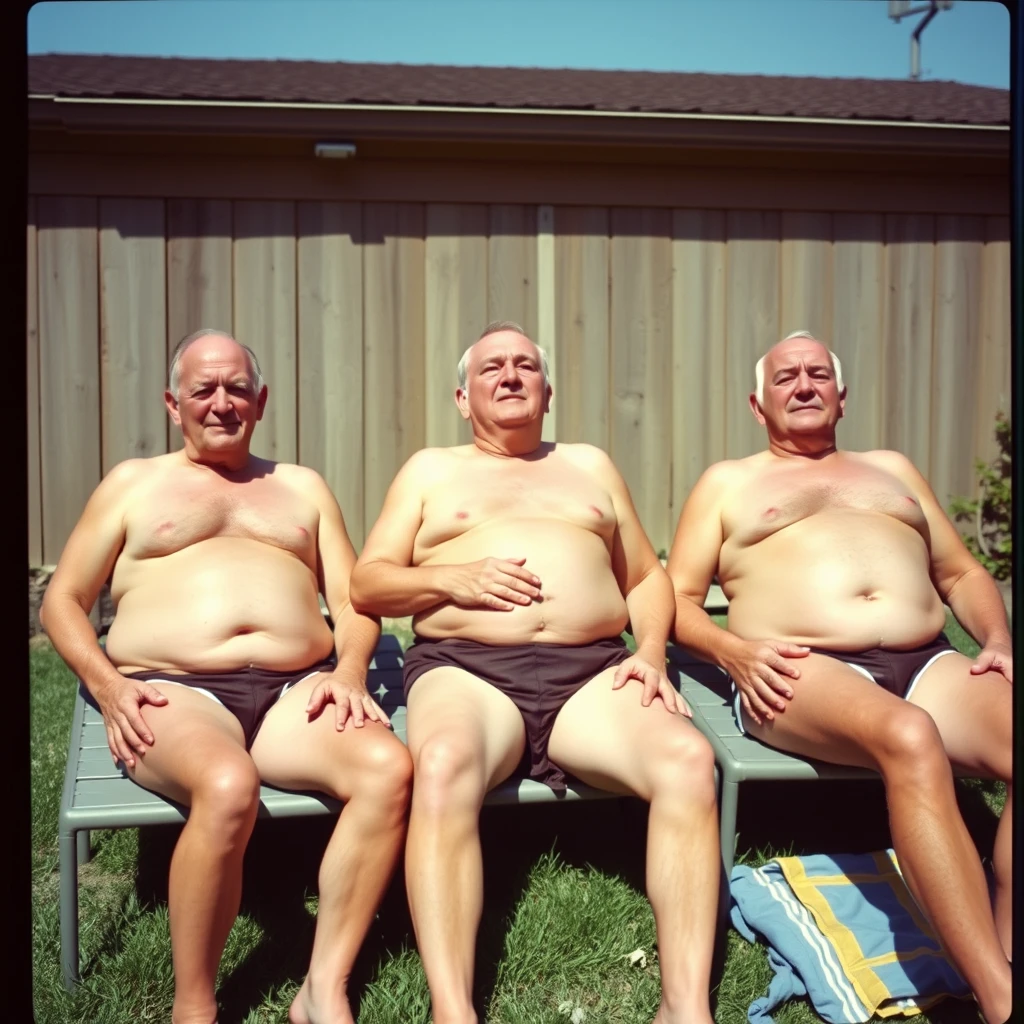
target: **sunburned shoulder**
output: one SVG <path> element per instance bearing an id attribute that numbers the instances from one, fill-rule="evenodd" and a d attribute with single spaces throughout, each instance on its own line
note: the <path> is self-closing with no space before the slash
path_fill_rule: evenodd
<path id="1" fill-rule="evenodd" d="M 893 450 L 878 449 L 864 452 L 844 452 L 845 456 L 852 459 L 884 470 L 900 477 L 911 476 L 916 477 L 920 474 L 912 460 L 900 452 Z"/>
<path id="2" fill-rule="evenodd" d="M 697 487 L 706 492 L 722 493 L 747 480 L 767 466 L 768 462 L 764 453 L 759 453 L 743 458 L 722 460 L 709 466 L 698 480 Z"/>
<path id="3" fill-rule="evenodd" d="M 615 464 L 608 452 L 597 446 L 586 443 L 567 443 L 559 442 L 552 446 L 553 454 L 563 458 L 583 469 L 593 472 L 604 472 L 616 470 Z"/>

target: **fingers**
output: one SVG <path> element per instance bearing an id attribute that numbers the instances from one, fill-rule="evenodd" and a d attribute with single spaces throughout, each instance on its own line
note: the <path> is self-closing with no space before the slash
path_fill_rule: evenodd
<path id="1" fill-rule="evenodd" d="M 138 687 L 138 693 L 144 698 L 145 702 L 158 706 L 165 706 L 168 702 L 168 698 L 162 693 L 154 687 L 144 683 Z"/>
<path id="2" fill-rule="evenodd" d="M 134 767 L 134 757 L 130 748 L 124 741 L 119 729 L 109 723 L 105 722 L 108 745 L 111 751 L 114 764 L 121 762 L 130 767 Z"/>
<path id="3" fill-rule="evenodd" d="M 649 670 L 637 675 L 643 684 L 643 691 L 641 699 L 642 706 L 647 707 L 651 704 L 655 696 L 659 695 L 660 685 L 660 679 L 656 672 Z"/>
<path id="4" fill-rule="evenodd" d="M 130 708 L 121 710 L 120 714 L 116 717 L 116 722 L 129 746 L 140 754 L 144 754 L 146 746 L 153 743 L 154 738 L 139 710 L 139 705 L 133 702 Z"/>
<path id="5" fill-rule="evenodd" d="M 770 689 L 766 696 L 781 710 L 785 706 L 780 697 L 792 700 L 793 694 L 791 686 L 783 679 L 778 676 L 772 667 L 766 666 L 761 673 L 760 678 Z"/>
<path id="6" fill-rule="evenodd" d="M 745 690 L 740 690 L 740 699 L 742 707 L 749 717 L 759 726 L 762 724 L 762 719 L 759 714 L 754 709 L 751 701 Z"/>
<path id="7" fill-rule="evenodd" d="M 510 561 L 500 562 L 495 567 L 502 573 L 523 584 L 519 589 L 536 597 L 540 597 L 540 589 L 541 581 L 537 576 Z"/>
<path id="8" fill-rule="evenodd" d="M 319 714 L 327 701 L 328 694 L 327 689 L 323 684 L 318 684 L 312 691 L 308 700 L 305 710 L 308 715 L 313 716 Z"/>
<path id="9" fill-rule="evenodd" d="M 485 592 L 480 595 L 478 600 L 480 605 L 494 610 L 507 611 L 513 611 L 517 606 L 511 602 L 503 599 L 492 593 Z"/>
<path id="10" fill-rule="evenodd" d="M 765 663 L 772 669 L 780 673 L 791 677 L 795 679 L 800 677 L 800 670 L 794 665 L 789 662 L 784 656 L 772 651 L 772 653 L 764 659 Z M 804 656 L 808 653 L 805 651 Z"/>
<path id="11" fill-rule="evenodd" d="M 368 718 L 390 727 L 390 719 L 380 706 L 373 699 L 368 693 L 361 699 Z"/>
<path id="12" fill-rule="evenodd" d="M 621 688 L 626 683 L 633 673 L 632 669 L 628 662 L 624 662 L 617 668 L 613 677 L 612 688 L 613 690 Z"/>
<path id="13" fill-rule="evenodd" d="M 677 693 L 675 695 L 677 711 L 686 717 L 692 719 L 693 717 L 693 712 L 687 701 L 683 698 L 681 694 Z"/>
<path id="14" fill-rule="evenodd" d="M 808 646 L 792 644 L 787 642 L 779 642 L 773 645 L 779 654 L 787 658 L 798 657 L 807 657 L 811 651 Z"/>
<path id="15" fill-rule="evenodd" d="M 760 680 L 755 680 L 754 684 L 750 685 L 748 689 L 744 690 L 749 702 L 749 708 L 753 709 L 753 716 L 758 724 L 762 724 L 760 718 L 770 721 L 774 720 L 774 712 L 771 707 L 766 701 L 764 695 L 758 691 L 757 684 L 767 690 L 767 686 Z"/>
<path id="16" fill-rule="evenodd" d="M 362 728 L 365 720 L 365 711 L 361 699 L 351 691 L 335 698 L 337 709 L 337 727 L 339 731 L 343 731 L 348 717 L 351 716 L 355 728 Z"/>
<path id="17" fill-rule="evenodd" d="M 490 592 L 492 595 L 497 596 L 511 603 L 524 606 L 532 603 L 532 597 L 523 590 L 518 587 L 509 586 L 499 583 L 494 583 Z"/>
<path id="18" fill-rule="evenodd" d="M 982 674 L 990 670 L 996 660 L 995 654 L 993 652 L 982 650 L 972 665 L 970 670 L 972 674 Z"/>
<path id="19" fill-rule="evenodd" d="M 677 699 L 679 695 L 666 676 L 659 675 L 657 683 L 657 693 L 661 698 L 667 710 L 671 713 L 675 714 L 679 710 L 677 706 Z"/>

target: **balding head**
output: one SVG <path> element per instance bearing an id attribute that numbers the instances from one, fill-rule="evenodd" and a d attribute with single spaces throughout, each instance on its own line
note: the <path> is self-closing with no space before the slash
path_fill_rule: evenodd
<path id="1" fill-rule="evenodd" d="M 812 341 L 820 345 L 827 354 L 831 361 L 838 391 L 842 393 L 845 388 L 842 375 L 842 368 L 839 358 L 818 339 L 806 330 L 800 330 L 791 333 L 771 347 L 755 364 L 755 396 L 758 404 L 764 406 L 764 386 L 766 375 L 766 369 L 769 365 L 770 361 L 769 357 L 782 351 L 785 345 L 799 341 Z"/>
<path id="2" fill-rule="evenodd" d="M 529 338 L 525 331 L 519 324 L 512 321 L 494 321 L 485 328 L 476 341 L 465 350 L 457 366 L 458 387 L 464 391 L 468 390 L 468 375 L 470 356 L 477 344 L 488 336 L 503 332 L 509 332 L 517 334 L 531 342 L 536 350 L 540 362 L 544 385 L 549 385 L 549 371 L 548 358 L 546 352 Z"/>
<path id="3" fill-rule="evenodd" d="M 245 353 L 249 368 L 249 373 L 253 394 L 258 394 L 264 383 L 256 356 L 250 347 L 239 342 L 225 331 L 211 328 L 203 328 L 188 335 L 177 344 L 169 364 L 168 379 L 168 390 L 177 402 L 179 395 L 182 359 L 186 351 L 196 342 L 203 338 L 210 337 L 223 338 L 236 344 Z"/>

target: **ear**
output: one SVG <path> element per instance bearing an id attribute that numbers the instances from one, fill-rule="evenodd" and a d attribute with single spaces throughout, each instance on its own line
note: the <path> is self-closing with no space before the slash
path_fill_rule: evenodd
<path id="1" fill-rule="evenodd" d="M 844 386 L 839 394 L 839 418 L 843 418 L 845 411 L 845 403 L 847 395 L 847 388 Z"/>
<path id="2" fill-rule="evenodd" d="M 553 389 L 549 383 L 546 388 L 545 401 L 544 400 L 543 412 L 546 414 L 550 412 L 550 405 L 553 394 Z"/>
<path id="3" fill-rule="evenodd" d="M 468 400 L 468 389 L 464 389 L 460 387 L 455 390 L 455 402 L 463 419 L 469 420 L 470 414 Z"/>
<path id="4" fill-rule="evenodd" d="M 164 401 L 170 417 L 173 423 L 180 427 L 181 425 L 181 418 L 177 401 L 169 390 L 164 391 Z"/>
<path id="5" fill-rule="evenodd" d="M 763 426 L 766 424 L 766 420 L 754 393 L 749 394 L 749 405 L 754 416 L 758 423 Z"/>
<path id="6" fill-rule="evenodd" d="M 257 421 L 262 419 L 265 409 L 268 396 L 268 389 L 266 384 L 262 384 L 257 400 Z"/>

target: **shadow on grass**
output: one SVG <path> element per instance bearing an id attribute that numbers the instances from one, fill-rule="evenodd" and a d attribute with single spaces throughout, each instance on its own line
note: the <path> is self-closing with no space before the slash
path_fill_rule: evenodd
<path id="1" fill-rule="evenodd" d="M 480 823 L 484 860 L 485 906 L 478 939 L 474 1001 L 479 1019 L 484 1020 L 493 996 L 509 924 L 526 887 L 529 873 L 542 855 L 554 850 L 569 868 L 592 867 L 644 894 L 648 807 L 639 800 L 625 798 L 555 804 L 483 808 Z M 226 977 L 219 991 L 223 1022 L 241 1021 L 262 1003 L 266 993 L 291 986 L 305 977 L 316 923 L 306 903 L 317 892 L 319 863 L 335 823 L 331 818 L 260 821 L 247 848 L 241 912 L 259 924 L 264 936 L 247 958 Z M 814 783 L 747 782 L 743 788 L 738 816 L 739 860 L 758 862 L 764 849 L 772 854 L 848 853 L 884 849 L 891 844 L 884 791 L 880 780 L 834 780 Z M 357 959 L 349 990 L 356 1018 L 366 986 L 377 976 L 381 963 L 415 943 L 400 863 Z M 141 830 L 136 891 L 143 906 L 166 902 L 169 862 L 180 827 Z M 957 783 L 957 794 L 963 815 L 983 857 L 990 857 L 997 821 L 977 784 Z M 927 1018 L 949 1024 L 965 1020 L 965 1008 L 954 1001 L 932 1009 Z M 712 981 L 717 986 L 723 966 L 718 960 Z"/>

